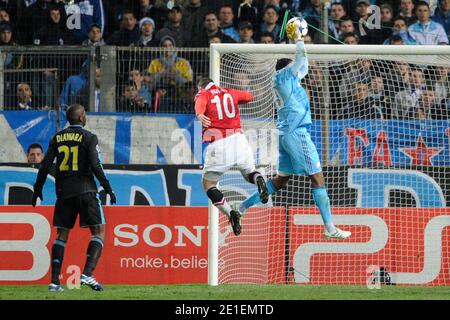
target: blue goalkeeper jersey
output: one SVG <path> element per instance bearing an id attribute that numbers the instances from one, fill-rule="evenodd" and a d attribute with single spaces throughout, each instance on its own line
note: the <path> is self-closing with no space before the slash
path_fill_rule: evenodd
<path id="1" fill-rule="evenodd" d="M 273 78 L 273 84 L 281 105 L 278 110 L 277 115 L 277 127 L 281 136 L 293 131 L 297 128 L 302 127 L 307 127 L 311 125 L 311 115 L 309 98 L 305 90 L 301 85 L 300 81 L 308 74 L 308 61 L 305 46 L 303 42 L 297 42 L 296 47 L 296 54 L 295 61 L 284 68 L 277 71 Z"/>

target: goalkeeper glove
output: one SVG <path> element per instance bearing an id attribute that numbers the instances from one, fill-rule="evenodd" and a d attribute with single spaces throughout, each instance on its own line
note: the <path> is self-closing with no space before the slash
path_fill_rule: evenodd
<path id="1" fill-rule="evenodd" d="M 289 21 L 287 22 L 286 27 L 286 33 L 290 43 L 295 43 L 299 41 L 303 41 L 303 36 L 298 27 L 297 24 L 293 23 L 289 23 L 291 22 L 291 20 L 295 20 L 297 18 L 293 18 Z"/>

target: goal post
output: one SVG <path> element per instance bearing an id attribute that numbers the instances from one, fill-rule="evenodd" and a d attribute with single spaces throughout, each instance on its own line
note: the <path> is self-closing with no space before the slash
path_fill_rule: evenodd
<path id="1" fill-rule="evenodd" d="M 324 240 L 322 221 L 311 194 L 309 180 L 302 176 L 294 176 L 286 187 L 271 197 L 268 204 L 256 206 L 244 212 L 241 235 L 235 237 L 225 216 L 209 203 L 208 250 L 208 284 L 213 285 L 225 283 L 352 285 L 368 285 L 374 282 L 414 285 L 450 285 L 450 189 L 450 46 L 316 45 L 306 45 L 309 63 L 309 74 L 300 82 L 310 99 L 312 122 L 309 131 L 319 154 L 332 209 L 334 224 L 352 232 L 352 237 L 346 241 Z M 275 125 L 277 109 L 282 104 L 273 89 L 272 80 L 277 59 L 284 57 L 294 58 L 296 46 L 292 44 L 210 44 L 210 77 L 221 86 L 247 90 L 254 94 L 254 101 L 240 107 L 242 125 L 254 152 L 257 168 L 269 178 L 276 174 L 278 162 L 278 139 Z M 257 189 L 242 178 L 236 169 L 221 177 L 220 187 L 229 203 L 239 203 Z"/>

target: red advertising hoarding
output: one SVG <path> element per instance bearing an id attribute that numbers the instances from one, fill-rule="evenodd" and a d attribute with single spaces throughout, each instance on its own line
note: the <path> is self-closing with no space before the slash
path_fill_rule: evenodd
<path id="1" fill-rule="evenodd" d="M 290 208 L 289 213 L 290 225 L 290 264 L 293 270 L 291 280 L 297 283 L 320 284 L 365 284 L 374 268 L 384 268 L 389 274 L 393 283 L 398 284 L 433 285 L 450 285 L 450 210 L 446 208 L 333 208 L 333 219 L 336 225 L 352 232 L 352 236 L 345 240 L 325 240 L 323 236 L 323 226 L 317 208 Z"/>
<path id="2" fill-rule="evenodd" d="M 106 222 L 106 238 L 102 256 L 95 272 L 96 277 L 106 284 L 138 284 L 205 283 L 207 278 L 207 208 L 173 207 L 104 207 Z M 50 282 L 50 252 L 56 234 L 52 225 L 53 207 L 41 206 L 37 207 L 5 206 L 0 208 L 0 283 L 18 283 L 24 281 L 28 284 Z M 90 237 L 90 231 L 76 227 L 71 233 L 65 251 L 63 271 L 70 265 L 76 265 L 83 269 L 86 257 L 86 252 Z M 62 275 L 66 278 L 71 275 L 66 273 Z"/>
<path id="3" fill-rule="evenodd" d="M 380 209 L 358 208 L 333 208 L 335 224 L 353 233 L 351 238 L 344 241 L 324 239 L 321 217 L 316 208 L 291 208 L 287 211 L 283 208 L 273 208 L 262 213 L 250 210 L 244 216 L 242 234 L 238 237 L 234 236 L 227 221 L 222 216 L 220 226 L 220 282 L 284 283 L 325 284 L 366 284 L 369 266 L 385 267 L 396 284 L 450 285 L 450 209 L 444 208 L 425 209 L 407 208 Z M 105 246 L 95 275 L 103 284 L 162 284 L 207 283 L 207 254 L 208 250 L 207 207 L 104 207 L 107 224 Z M 51 247 L 56 235 L 52 225 L 53 207 L 41 206 L 34 208 L 27 206 L 0 206 L 0 284 L 48 284 L 50 280 L 50 259 Z M 71 274 L 69 266 L 77 266 L 83 270 L 90 232 L 76 227 L 70 235 L 63 264 L 63 284 Z"/>

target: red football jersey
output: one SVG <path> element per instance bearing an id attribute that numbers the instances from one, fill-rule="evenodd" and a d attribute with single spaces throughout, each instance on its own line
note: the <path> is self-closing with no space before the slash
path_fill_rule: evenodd
<path id="1" fill-rule="evenodd" d="M 211 82 L 206 88 L 199 91 L 195 98 L 195 106 L 196 116 L 203 114 L 209 118 L 210 118 L 211 124 L 208 128 L 203 127 L 203 142 L 212 142 L 226 137 L 241 131 L 239 104 L 247 103 L 253 100 L 253 96 L 250 92 L 227 88 L 222 88 Z"/>

